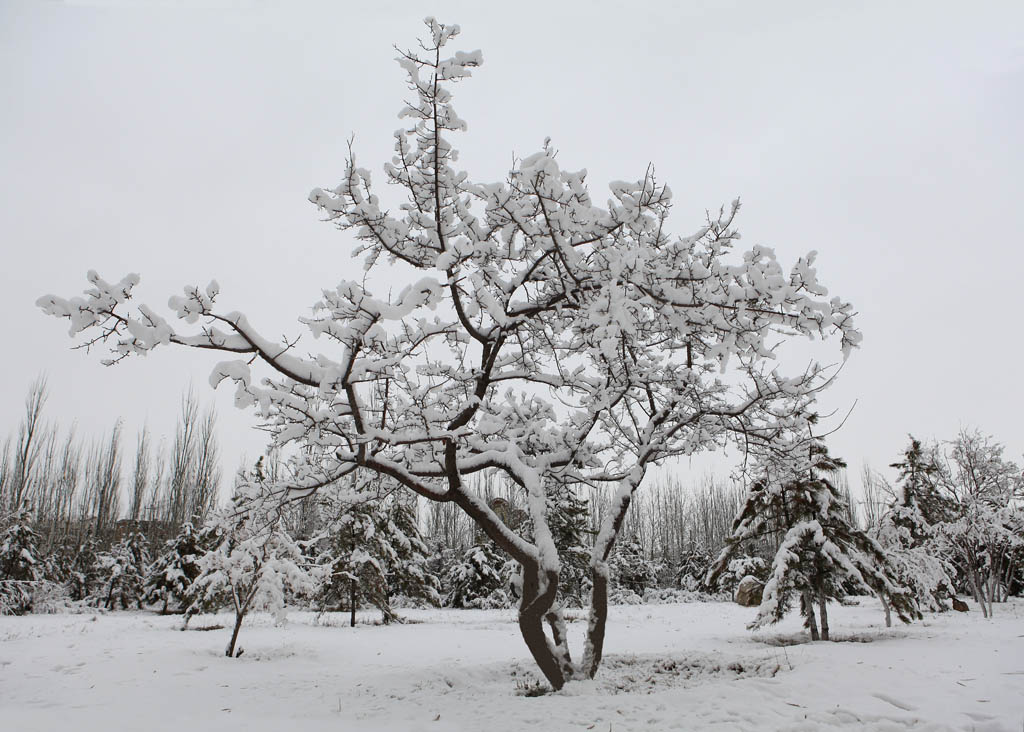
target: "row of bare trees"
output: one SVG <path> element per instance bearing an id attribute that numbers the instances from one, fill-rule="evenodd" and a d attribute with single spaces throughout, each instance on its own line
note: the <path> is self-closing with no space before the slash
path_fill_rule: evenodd
<path id="1" fill-rule="evenodd" d="M 744 499 L 745 491 L 742 483 L 707 472 L 695 482 L 689 482 L 680 474 L 669 469 L 656 476 L 645 492 L 637 494 L 624 522 L 623 535 L 636 540 L 648 558 L 672 569 L 694 556 L 712 557 L 721 549 L 730 533 L 731 525 Z M 482 539 L 479 529 L 468 516 L 452 503 L 424 502 L 421 508 L 424 536 L 436 546 L 461 552 Z M 489 472 L 473 482 L 473 490 L 488 506 L 503 501 L 508 511 L 525 517 L 528 511 L 520 490 Z M 613 497 L 608 490 L 595 486 L 578 493 L 578 498 L 585 500 L 589 518 L 589 537 L 595 536 L 612 505 Z"/>
<path id="2" fill-rule="evenodd" d="M 183 396 L 177 425 L 172 442 L 156 439 L 147 425 L 136 435 L 133 457 L 126 443 L 122 422 L 117 418 L 108 433 L 97 436 L 80 435 L 74 424 L 62 425 L 47 414 L 48 388 L 45 376 L 40 376 L 30 387 L 18 428 L 0 445 L 0 509 L 6 513 L 25 506 L 30 507 L 37 530 L 50 547 L 70 536 L 91 533 L 98 536 L 107 535 L 119 520 L 144 521 L 176 527 L 188 519 L 205 516 L 218 499 L 222 474 L 214 408 L 203 409 L 191 387 Z"/>

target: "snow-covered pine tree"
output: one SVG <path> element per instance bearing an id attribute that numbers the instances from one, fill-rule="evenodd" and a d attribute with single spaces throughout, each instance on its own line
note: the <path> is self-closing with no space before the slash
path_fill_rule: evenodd
<path id="1" fill-rule="evenodd" d="M 385 515 L 385 535 L 389 537 L 394 556 L 387 563 L 389 591 L 392 596 L 400 596 L 435 606 L 440 604 L 440 580 L 430 567 L 430 552 L 419 530 L 415 507 L 411 502 L 403 501 L 396 495 L 390 498 Z"/>
<path id="2" fill-rule="evenodd" d="M 589 594 L 591 587 L 589 563 L 591 552 L 587 537 L 592 533 L 589 528 L 590 519 L 586 500 L 582 499 L 569 487 L 565 487 L 549 498 L 548 521 L 561 566 L 559 581 L 559 599 L 564 606 L 583 607 L 585 596 Z"/>
<path id="3" fill-rule="evenodd" d="M 902 460 L 889 466 L 899 470 L 896 493 L 873 533 L 891 561 L 897 580 L 911 590 L 920 609 L 931 611 L 942 611 L 948 609 L 944 602 L 955 595 L 951 577 L 953 568 L 938 549 L 941 541 L 932 523 L 947 520 L 951 514 L 950 502 L 941 495 L 937 482 L 940 469 L 935 460 L 934 451 L 924 449 L 920 441 L 910 435 L 910 443 L 904 452 Z M 886 602 L 886 624 L 891 626 L 891 614 Z"/>
<path id="4" fill-rule="evenodd" d="M 32 583 L 42 577 L 41 566 L 38 554 L 38 541 L 37 536 L 31 525 L 31 514 L 29 510 L 23 508 L 13 511 L 4 523 L 5 527 L 0 538 L 0 614 L 24 614 L 32 611 Z"/>
<path id="5" fill-rule="evenodd" d="M 446 576 L 446 584 L 449 589 L 445 604 L 451 607 L 489 609 L 510 607 L 512 603 L 508 588 L 507 559 L 492 541 L 483 541 L 467 549 L 461 559 L 452 566 Z"/>
<path id="6" fill-rule="evenodd" d="M 931 537 L 933 526 L 941 522 L 952 520 L 956 515 L 955 504 L 942 494 L 939 480 L 942 472 L 935 449 L 926 449 L 919 440 L 910 435 L 910 443 L 905 450 L 901 460 L 890 465 L 899 471 L 896 484 L 898 489 L 895 501 L 890 506 L 891 520 L 898 527 L 905 528 L 914 544 L 919 546 Z"/>
<path id="7" fill-rule="evenodd" d="M 99 588 L 102 574 L 99 562 L 99 545 L 91 531 L 81 541 L 70 564 L 68 586 L 71 599 L 75 601 L 90 601 Z"/>
<path id="8" fill-rule="evenodd" d="M 231 636 L 225 651 L 226 657 L 241 655 L 241 649 L 235 652 L 238 635 L 245 616 L 254 608 L 271 612 L 279 623 L 284 622 L 286 615 L 286 600 L 288 595 L 312 595 L 316 590 L 322 572 L 307 561 L 300 546 L 284 530 L 279 499 L 258 482 L 239 484 L 230 507 L 215 514 L 209 522 L 208 529 L 220 536 L 220 542 L 200 559 L 200 575 L 193 581 L 190 594 L 195 599 L 186 612 L 185 624 L 193 614 L 222 603 L 226 599 L 234 611 L 235 620 Z"/>
<path id="9" fill-rule="evenodd" d="M 189 604 L 189 588 L 200 573 L 199 559 L 212 547 L 204 545 L 202 533 L 196 531 L 191 522 L 185 522 L 176 536 L 165 543 L 163 552 L 159 555 L 149 568 L 144 587 L 144 601 L 150 604 L 162 603 L 161 613 L 167 613 L 171 601 L 183 609 Z M 214 538 L 207 531 L 207 539 Z"/>
<path id="10" fill-rule="evenodd" d="M 658 572 L 658 565 L 648 558 L 641 542 L 634 536 L 623 538 L 611 563 L 613 584 L 621 599 L 631 599 L 634 594 L 639 602 L 646 590 L 655 586 Z"/>
<path id="11" fill-rule="evenodd" d="M 320 559 L 329 572 L 328 581 L 322 586 L 320 601 L 322 609 L 347 607 L 350 613 L 350 623 L 354 628 L 357 610 L 363 602 L 367 602 L 381 610 L 383 623 L 389 623 L 398 618 L 390 605 L 390 589 L 388 585 L 388 566 L 396 557 L 391 541 L 392 537 L 387 535 L 388 519 L 382 498 L 367 497 L 347 504 L 341 514 L 330 524 L 327 546 Z"/>
<path id="12" fill-rule="evenodd" d="M 98 556 L 98 563 L 102 590 L 96 599 L 98 603 L 110 610 L 116 609 L 118 605 L 127 610 L 132 603 L 138 608 L 142 608 L 143 588 L 151 561 L 146 536 L 140 532 L 133 529 L 107 551 Z"/>
<path id="13" fill-rule="evenodd" d="M 830 476 L 846 465 L 841 459 L 830 456 L 823 442 L 815 438 L 796 439 L 791 444 L 790 449 L 764 457 L 757 466 L 758 480 L 753 482 L 746 501 L 733 526 L 732 535 L 708 574 L 707 584 L 714 584 L 743 544 L 772 531 L 784 532 L 775 554 L 756 618 L 749 624 L 751 629 L 779 621 L 796 600 L 814 641 L 819 639 L 819 625 L 815 613 L 815 605 L 820 615 L 820 638 L 829 640 L 827 600 L 844 598 L 848 584 L 882 596 L 905 623 L 920 616 L 911 592 L 899 583 L 893 566 L 878 543 L 850 522 L 850 513 Z"/>

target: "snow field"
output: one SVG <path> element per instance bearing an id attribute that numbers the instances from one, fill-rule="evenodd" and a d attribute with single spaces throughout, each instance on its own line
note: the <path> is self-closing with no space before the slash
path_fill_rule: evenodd
<path id="1" fill-rule="evenodd" d="M 570 683 L 561 693 L 532 697 L 539 677 L 522 643 L 512 611 L 404 610 L 408 625 L 346 627 L 347 616 L 293 613 L 287 626 L 275 627 L 269 614 L 247 618 L 238 642 L 246 651 L 238 660 L 223 657 L 232 621 L 227 614 L 194 617 L 193 628 L 224 625 L 220 630 L 179 632 L 180 618 L 134 613 L 0 617 L 0 729 L 13 731 L 56 730 L 249 730 L 440 731 L 449 730 L 724 730 L 1021 730 L 1024 726 L 1024 600 L 997 606 L 995 618 L 986 622 L 977 611 L 926 616 L 923 622 L 886 629 L 878 603 L 861 597 L 859 607 L 829 606 L 835 642 L 807 643 L 795 615 L 756 635 L 744 630 L 754 611 L 728 603 L 616 606 L 611 609 L 605 662 L 596 680 Z M 574 648 L 581 648 L 583 621 L 569 623 Z"/>

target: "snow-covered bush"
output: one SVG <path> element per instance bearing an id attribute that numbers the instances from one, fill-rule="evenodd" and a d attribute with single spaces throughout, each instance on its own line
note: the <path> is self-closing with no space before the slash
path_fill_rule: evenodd
<path id="1" fill-rule="evenodd" d="M 731 599 L 731 594 L 723 592 L 713 593 L 698 590 L 696 591 L 679 588 L 654 588 L 646 591 L 642 599 L 643 604 L 660 604 L 691 603 L 725 601 Z"/>
<path id="2" fill-rule="evenodd" d="M 721 591 L 727 593 L 731 596 L 742 579 L 747 576 L 753 576 L 763 583 L 767 581 L 770 568 L 769 562 L 758 556 L 742 555 L 729 561 L 727 570 L 718 577 L 717 586 Z"/>

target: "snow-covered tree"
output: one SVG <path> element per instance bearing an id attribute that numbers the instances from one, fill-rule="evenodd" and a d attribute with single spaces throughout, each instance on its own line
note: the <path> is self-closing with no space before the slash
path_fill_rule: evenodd
<path id="1" fill-rule="evenodd" d="M 648 169 L 636 182 L 615 181 L 605 206 L 593 201 L 584 172 L 562 168 L 552 144 L 515 162 L 505 181 L 480 184 L 454 167 L 458 156 L 449 138 L 467 127 L 453 107 L 452 87 L 483 63 L 480 51 L 449 53 L 448 45 L 460 28 L 429 19 L 422 48 L 399 54 L 412 96 L 400 113 L 410 125 L 396 133 L 393 161 L 385 165 L 385 177 L 406 199 L 390 209 L 374 192 L 369 172 L 350 158 L 338 187 L 314 190 L 309 198 L 330 221 L 353 235 L 367 272 L 323 291 L 312 315 L 299 320 L 326 343 L 305 357 L 293 338 L 280 343 L 264 337 L 243 313 L 218 306 L 220 286 L 190 287 L 171 301 L 180 328 L 146 305 L 130 310 L 137 274 L 110 283 L 91 271 L 85 297 L 44 296 L 37 302 L 48 314 L 71 319 L 70 331 L 93 345 L 108 341 L 116 361 L 166 344 L 222 352 L 233 358 L 216 366 L 211 382 L 234 381 L 238 406 L 255 406 L 275 431 L 276 444 L 301 443 L 307 460 L 288 484 L 299 497 L 357 471 L 390 477 L 424 498 L 457 504 L 521 568 L 520 633 L 551 686 L 596 674 L 602 656 L 608 607 L 609 561 L 633 495 L 650 467 L 672 457 L 720 447 L 730 436 L 742 434 L 744 444 L 772 439 L 781 425 L 800 422 L 803 404 L 824 382 L 818 367 L 788 378 L 775 363 L 776 347 L 787 338 L 836 336 L 845 355 L 860 342 L 849 304 L 826 294 L 811 253 L 786 270 L 767 246 L 737 252 L 736 201 L 683 238 L 669 235 L 670 190 Z M 591 607 L 583 656 L 572 660 L 557 599 L 561 566 L 548 521 L 548 496 L 566 485 L 609 485 L 612 500 L 590 550 Z M 523 493 L 534 531 L 529 541 L 511 528 L 471 490 L 471 476 L 499 472 Z M 398 280 L 411 283 L 382 298 Z"/>
<path id="2" fill-rule="evenodd" d="M 558 552 L 561 569 L 560 574 L 559 598 L 563 604 L 581 608 L 585 603 L 585 598 L 590 589 L 589 565 L 591 552 L 588 539 L 590 518 L 586 501 L 578 496 L 571 490 L 564 490 L 556 493 L 549 499 L 548 516 L 553 542 Z"/>
<path id="3" fill-rule="evenodd" d="M 144 600 L 151 604 L 162 603 L 162 612 L 166 614 L 171 601 L 183 609 L 187 604 L 188 592 L 193 582 L 200 574 L 199 559 L 210 547 L 204 545 L 204 534 L 195 530 L 191 522 L 185 522 L 176 536 L 165 543 L 163 551 L 156 559 L 148 570 L 144 588 Z M 206 532 L 205 537 L 210 540 L 212 532 Z"/>
<path id="4" fill-rule="evenodd" d="M 322 572 L 304 557 L 301 547 L 284 530 L 279 500 L 259 482 L 239 485 L 230 506 L 214 516 L 209 523 L 220 537 L 219 543 L 199 560 L 201 573 L 192 583 L 190 594 L 194 599 L 186 614 L 185 623 L 194 614 L 226 601 L 235 612 L 235 623 L 224 655 L 233 657 L 239 632 L 245 616 L 253 609 L 265 610 L 273 614 L 277 622 L 284 622 L 286 614 L 286 600 L 289 595 L 311 596 L 316 590 Z"/>
<path id="5" fill-rule="evenodd" d="M 1023 558 L 1024 552 L 1024 477 L 1019 466 L 1003 456 L 1004 446 L 988 436 L 976 431 L 964 430 L 951 444 L 950 456 L 943 463 L 939 478 L 951 509 L 952 517 L 936 526 L 942 540 L 949 549 L 953 560 L 965 577 L 967 586 L 987 617 L 991 615 L 994 601 L 1004 599 L 1014 565 Z"/>
<path id="6" fill-rule="evenodd" d="M 488 609 L 509 607 L 512 603 L 510 595 L 510 579 L 505 570 L 507 560 L 492 541 L 484 541 L 469 548 L 457 562 L 451 566 L 446 579 L 446 584 L 449 588 L 445 604 L 451 607 Z"/>
<path id="7" fill-rule="evenodd" d="M 98 590 L 101 583 L 101 572 L 98 558 L 100 554 L 98 543 L 93 534 L 89 532 L 80 543 L 70 564 L 68 584 L 71 599 L 75 601 L 89 601 Z"/>
<path id="8" fill-rule="evenodd" d="M 32 583 L 42 578 L 42 567 L 39 556 L 37 536 L 31 525 L 31 512 L 24 508 L 19 508 L 11 513 L 0 525 L 4 527 L 0 538 L 0 614 L 23 614 L 32 611 Z"/>
<path id="9" fill-rule="evenodd" d="M 386 522 L 383 527 L 385 535 L 389 536 L 392 553 L 387 562 L 390 594 L 435 606 L 440 604 L 440 580 L 430 567 L 430 552 L 419 530 L 415 506 L 410 502 L 401 500 L 397 495 L 389 500 L 385 516 Z"/>
<path id="10" fill-rule="evenodd" d="M 901 460 L 889 465 L 898 470 L 896 497 L 890 508 L 890 517 L 895 526 L 906 529 L 914 545 L 922 545 L 932 533 L 931 527 L 942 522 L 952 520 L 955 514 L 955 507 L 950 499 L 942 493 L 940 484 L 943 468 L 939 461 L 937 448 L 928 448 L 911 435 Z"/>
<path id="11" fill-rule="evenodd" d="M 3 532 L 0 536 L 0 579 L 26 581 L 40 579 L 41 569 L 37 536 L 31 525 L 31 512 L 25 508 L 14 511 L 3 524 Z"/>
<path id="12" fill-rule="evenodd" d="M 386 624 L 399 618 L 391 605 L 392 595 L 401 594 L 436 605 L 440 600 L 438 592 L 439 581 L 427 566 L 428 550 L 419 534 L 413 508 L 391 496 L 366 496 L 362 496 L 343 505 L 341 512 L 328 528 L 327 544 L 319 559 L 330 572 L 321 592 L 320 601 L 323 607 L 347 605 L 351 613 L 351 624 L 355 625 L 355 612 L 364 600 L 379 609 Z"/>
<path id="13" fill-rule="evenodd" d="M 647 557 L 643 546 L 636 537 L 632 536 L 620 540 L 618 549 L 611 563 L 612 584 L 620 593 L 624 592 L 634 594 L 638 598 L 642 598 L 646 590 L 655 586 L 658 572 L 657 564 Z"/>
<path id="14" fill-rule="evenodd" d="M 953 507 L 940 491 L 938 480 L 941 470 L 935 459 L 935 451 L 924 448 L 921 442 L 911 436 L 910 443 L 904 452 L 902 459 L 890 466 L 899 470 L 894 497 L 871 532 L 885 551 L 894 569 L 896 579 L 912 591 L 918 607 L 923 610 L 938 611 L 948 609 L 944 602 L 955 593 L 950 576 L 952 568 L 940 549 L 939 523 L 950 520 Z M 886 623 L 891 624 L 889 609 L 886 604 Z"/>
<path id="15" fill-rule="evenodd" d="M 132 530 L 112 546 L 110 550 L 99 555 L 98 560 L 102 590 L 96 600 L 109 610 L 116 609 L 119 604 L 123 610 L 133 604 L 141 609 L 145 580 L 151 561 L 146 537 L 140 532 Z"/>
<path id="16" fill-rule="evenodd" d="M 758 479 L 752 483 L 748 498 L 734 524 L 732 536 L 709 572 L 708 583 L 714 584 L 746 542 L 773 531 L 783 535 L 774 556 L 757 615 L 750 625 L 753 629 L 779 620 L 796 601 L 813 640 L 819 640 L 819 624 L 815 614 L 816 605 L 820 616 L 820 638 L 829 640 L 827 605 L 828 598 L 840 599 L 845 596 L 849 585 L 880 595 L 905 623 L 920 616 L 909 590 L 898 583 L 895 570 L 877 542 L 850 522 L 850 511 L 831 477 L 846 464 L 830 455 L 820 439 L 795 437 L 787 450 L 765 456 L 755 469 Z"/>

